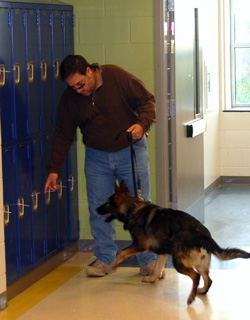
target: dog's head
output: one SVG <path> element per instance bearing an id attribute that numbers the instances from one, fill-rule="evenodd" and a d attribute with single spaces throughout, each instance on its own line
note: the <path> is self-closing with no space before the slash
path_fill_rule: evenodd
<path id="1" fill-rule="evenodd" d="M 128 188 L 124 182 L 123 180 L 120 185 L 120 187 L 116 182 L 115 187 L 115 193 L 111 196 L 109 198 L 107 202 L 99 207 L 97 209 L 98 214 L 103 215 L 107 214 L 106 218 L 105 216 L 105 221 L 108 222 L 112 221 L 113 219 L 117 219 L 122 222 L 124 222 L 126 217 L 127 212 L 136 198 L 131 196 L 131 195 Z"/>

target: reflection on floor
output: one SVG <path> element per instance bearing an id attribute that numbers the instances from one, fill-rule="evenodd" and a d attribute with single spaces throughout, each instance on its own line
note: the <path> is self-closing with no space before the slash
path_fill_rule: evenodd
<path id="1" fill-rule="evenodd" d="M 210 273 L 213 283 L 208 294 L 204 296 L 198 296 L 193 304 L 187 308 L 186 301 L 191 288 L 191 280 L 187 277 L 179 274 L 172 268 L 166 268 L 166 277 L 155 284 L 142 283 L 141 278 L 138 274 L 138 267 L 120 267 L 114 274 L 101 278 L 87 278 L 85 272 L 85 267 L 94 260 L 92 253 L 79 253 L 15 298 L 10 301 L 8 308 L 0 313 L 0 319 L 14 320 L 65 319 L 76 320 L 80 319 L 93 320 L 112 320 L 116 319 L 123 320 L 157 319 L 184 320 L 188 319 L 211 320 L 242 320 L 249 319 L 249 295 L 250 279 L 249 274 L 250 260 L 239 259 L 234 261 L 221 262 L 213 258 Z M 222 246 L 238 247 L 243 249 L 250 250 L 250 186 L 224 186 L 214 192 L 206 198 L 206 225 L 210 230 L 215 240 Z"/>

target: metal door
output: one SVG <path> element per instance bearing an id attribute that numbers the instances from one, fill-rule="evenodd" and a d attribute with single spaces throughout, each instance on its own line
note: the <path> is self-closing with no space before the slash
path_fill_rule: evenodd
<path id="1" fill-rule="evenodd" d="M 158 101 L 157 106 L 157 172 L 158 180 L 157 191 L 159 204 L 186 211 L 204 222 L 204 171 L 203 148 L 203 134 L 198 135 L 192 138 L 187 138 L 187 125 L 198 119 L 202 119 L 202 96 L 201 51 L 198 40 L 199 30 L 198 15 L 200 9 L 195 7 L 192 1 L 185 2 L 180 0 L 171 1 L 161 0 L 155 2 L 156 26 L 156 74 L 157 88 L 156 97 Z"/>

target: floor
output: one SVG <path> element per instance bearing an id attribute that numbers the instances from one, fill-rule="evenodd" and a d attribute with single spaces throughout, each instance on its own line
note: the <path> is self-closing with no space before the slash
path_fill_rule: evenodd
<path id="1" fill-rule="evenodd" d="M 141 320 L 154 319 L 161 320 L 165 319 L 174 320 L 242 320 L 249 319 L 249 295 L 250 279 L 248 271 L 250 267 L 250 260 L 239 259 L 222 263 L 213 257 L 210 275 L 213 280 L 213 284 L 206 296 L 198 296 L 192 305 L 188 307 L 186 301 L 191 288 L 191 280 L 187 277 L 179 274 L 171 267 L 166 268 L 166 277 L 155 284 L 142 283 L 141 278 L 138 274 L 138 266 L 119 267 L 116 273 L 102 278 L 87 278 L 85 272 L 85 267 L 95 259 L 91 252 L 79 252 L 69 260 L 9 302 L 8 308 L 0 312 L 0 319 L 15 320 L 42 320 L 46 319 L 51 320 L 57 319 L 64 320 L 97 320 L 101 319 L 106 320 Z M 221 187 L 206 197 L 205 225 L 210 229 L 215 240 L 222 246 L 238 247 L 250 251 L 250 185 L 230 186 Z"/>

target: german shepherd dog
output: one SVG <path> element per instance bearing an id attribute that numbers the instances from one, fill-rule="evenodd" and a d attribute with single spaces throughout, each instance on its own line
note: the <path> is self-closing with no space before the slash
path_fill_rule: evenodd
<path id="1" fill-rule="evenodd" d="M 211 286 L 212 282 L 209 276 L 209 271 L 211 256 L 212 253 L 222 260 L 229 260 L 237 258 L 250 258 L 250 253 L 236 248 L 222 249 L 212 238 L 209 230 L 196 219 L 190 215 L 184 212 L 167 208 L 162 208 L 150 202 L 143 201 L 136 197 L 132 197 L 125 183 L 121 182 L 120 186 L 115 185 L 115 193 L 110 197 L 106 203 L 96 209 L 101 216 L 107 214 L 104 221 L 109 222 L 116 219 L 124 223 L 124 229 L 129 231 L 133 240 L 132 244 L 120 252 L 113 264 L 114 270 L 124 259 L 137 254 L 151 250 L 157 254 L 157 259 L 154 274 L 143 277 L 143 282 L 153 283 L 162 277 L 162 273 L 168 254 L 172 255 L 174 268 L 180 273 L 189 276 L 193 282 L 192 289 L 187 301 L 188 306 L 194 301 L 196 294 L 206 294 Z M 202 288 L 198 288 L 201 275 L 205 283 Z"/>

